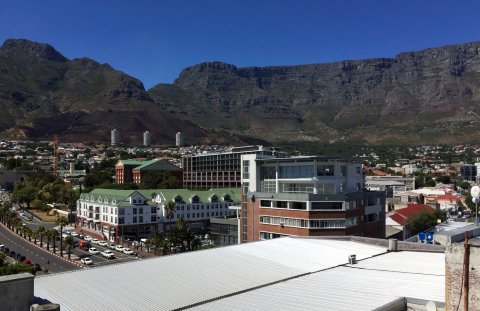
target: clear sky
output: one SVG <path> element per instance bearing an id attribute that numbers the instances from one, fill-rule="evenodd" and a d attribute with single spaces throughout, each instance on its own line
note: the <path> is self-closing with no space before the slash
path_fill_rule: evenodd
<path id="1" fill-rule="evenodd" d="M 240 66 L 285 65 L 328 62 L 346 59 L 361 59 L 375 57 L 392 57 L 402 51 L 410 51 L 449 44 L 480 40 L 480 0 L 429 1 L 425 0 L 359 0 L 355 1 L 327 0 L 158 0 L 0 0 L 0 41 L 10 38 L 24 38 L 52 45 L 68 58 L 88 57 L 110 65 L 141 80 L 147 89 L 160 82 L 171 84 L 183 68 L 202 62 L 218 60 Z"/>

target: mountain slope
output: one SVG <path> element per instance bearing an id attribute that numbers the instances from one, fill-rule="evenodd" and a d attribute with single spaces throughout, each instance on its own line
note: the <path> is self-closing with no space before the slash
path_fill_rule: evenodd
<path id="1" fill-rule="evenodd" d="M 191 120 L 201 126 L 207 127 L 212 124 L 232 133 L 238 133 L 278 143 L 289 140 L 314 141 L 337 141 L 354 139 L 374 143 L 406 142 L 415 144 L 426 143 L 458 143 L 475 141 L 480 125 L 479 113 L 480 109 L 480 41 L 399 54 L 394 58 L 388 58 L 293 66 L 238 68 L 232 65 L 218 62 L 204 63 L 184 69 L 172 85 L 157 85 L 148 91 L 151 97 L 175 117 Z"/>
<path id="2" fill-rule="evenodd" d="M 26 40 L 18 40 L 8 39 L 0 48 L 0 110 L 0 136 L 10 138 L 49 139 L 56 133 L 62 141 L 109 141 L 111 128 L 119 128 L 122 142 L 142 142 L 142 133 L 146 130 L 151 131 L 155 142 L 173 144 L 175 133 L 180 130 L 185 133 L 188 140 L 195 142 L 202 141 L 207 136 L 203 130 L 186 120 L 178 120 L 174 117 L 165 113 L 163 109 L 151 99 L 140 81 L 112 68 L 107 64 L 101 64 L 87 58 L 69 60 L 48 44 L 41 44 Z"/>

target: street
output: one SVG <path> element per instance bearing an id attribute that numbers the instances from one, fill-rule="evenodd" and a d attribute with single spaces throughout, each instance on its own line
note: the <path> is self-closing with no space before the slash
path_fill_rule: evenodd
<path id="1" fill-rule="evenodd" d="M 6 228 L 2 225 L 0 225 L 0 243 L 3 244 L 11 250 L 12 250 L 23 255 L 33 263 L 39 263 L 43 269 L 48 268 L 49 273 L 63 272 L 77 269 L 81 269 L 75 265 L 61 259 L 48 252 L 37 247 L 36 246 L 20 237 L 13 232 Z M 47 265 L 47 261 L 49 261 L 50 265 Z"/>

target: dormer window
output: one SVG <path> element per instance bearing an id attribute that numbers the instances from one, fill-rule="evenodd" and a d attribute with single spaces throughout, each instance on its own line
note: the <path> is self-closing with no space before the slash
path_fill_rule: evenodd
<path id="1" fill-rule="evenodd" d="M 226 194 L 228 195 L 225 195 L 223 199 L 224 199 L 224 202 L 232 202 L 232 200 L 230 196 L 231 195 Z"/>
<path id="2" fill-rule="evenodd" d="M 183 198 L 179 195 L 178 195 L 174 198 L 174 202 L 177 204 L 182 204 L 183 202 Z"/>
<path id="3" fill-rule="evenodd" d="M 192 196 L 191 201 L 192 204 L 200 203 L 200 199 L 197 195 L 193 195 L 195 196 Z"/>
<path id="4" fill-rule="evenodd" d="M 210 202 L 213 203 L 218 203 L 219 200 L 217 194 L 216 196 L 215 194 L 210 197 Z"/>

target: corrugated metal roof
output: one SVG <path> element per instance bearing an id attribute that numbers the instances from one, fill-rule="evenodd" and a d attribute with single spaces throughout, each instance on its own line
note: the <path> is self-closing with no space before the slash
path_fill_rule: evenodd
<path id="1" fill-rule="evenodd" d="M 152 259 L 40 277 L 35 279 L 35 296 L 61 305 L 62 310 L 169 310 L 188 306 L 282 280 L 318 270 L 337 266 L 346 263 L 350 254 L 356 254 L 358 258 L 367 258 L 385 252 L 385 248 L 350 241 L 288 238 L 272 240 L 163 257 Z"/>
<path id="2" fill-rule="evenodd" d="M 399 252 L 386 254 L 368 259 L 353 265 L 348 265 L 326 270 L 226 298 L 194 307 L 194 310 L 304 310 L 329 310 L 334 311 L 353 310 L 360 311 L 378 308 L 400 297 L 407 297 L 444 302 L 445 279 L 444 268 L 445 254 L 413 252 Z"/>

